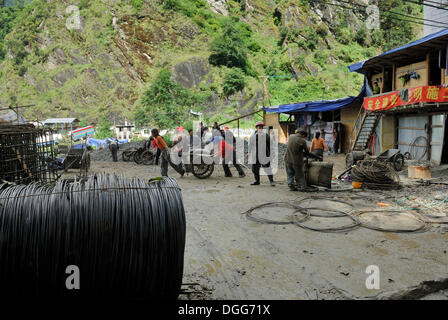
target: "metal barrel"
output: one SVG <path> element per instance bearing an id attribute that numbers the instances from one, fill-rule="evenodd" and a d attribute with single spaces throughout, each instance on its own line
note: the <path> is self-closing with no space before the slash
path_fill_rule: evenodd
<path id="1" fill-rule="evenodd" d="M 333 163 L 323 162 L 310 162 L 307 178 L 308 185 L 319 186 L 329 188 L 331 188 L 332 184 L 333 169 L 334 165 Z"/>

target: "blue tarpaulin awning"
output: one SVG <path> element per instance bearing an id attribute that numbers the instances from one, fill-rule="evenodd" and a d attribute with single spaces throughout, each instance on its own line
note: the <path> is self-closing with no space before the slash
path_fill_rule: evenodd
<path id="1" fill-rule="evenodd" d="M 334 100 L 314 101 L 310 102 L 306 102 L 291 104 L 281 105 L 273 107 L 266 108 L 266 113 L 287 113 L 310 112 L 326 112 L 331 111 L 338 110 L 347 106 L 353 103 L 358 99 L 365 97 L 366 93 L 366 86 L 364 85 L 359 95 L 356 97 L 351 96 L 340 99 Z"/>

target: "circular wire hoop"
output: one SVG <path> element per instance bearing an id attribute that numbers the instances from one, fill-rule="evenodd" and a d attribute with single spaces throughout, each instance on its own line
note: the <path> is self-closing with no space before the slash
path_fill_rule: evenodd
<path id="1" fill-rule="evenodd" d="M 310 227 L 305 225 L 300 221 L 294 221 L 293 223 L 297 226 L 301 228 L 317 232 L 332 233 L 342 233 L 346 232 L 351 231 L 361 226 L 361 224 L 360 220 L 356 217 L 348 213 L 344 212 L 345 216 L 343 217 L 347 217 L 350 218 L 353 222 L 353 223 L 343 226 L 339 227 L 323 228 L 318 228 Z M 332 217 L 324 216 L 327 218 L 334 218 L 336 217 Z M 341 217 L 340 215 L 339 218 Z"/>
<path id="2" fill-rule="evenodd" d="M 330 215 L 310 214 L 310 216 L 319 217 L 332 218 L 345 217 L 347 214 L 347 212 L 340 210 L 336 209 L 332 209 L 318 208 L 312 207 L 310 208 L 303 208 L 306 210 L 320 210 L 324 211 L 337 213 L 338 214 Z M 316 197 L 306 197 L 302 199 L 297 201 L 299 204 L 302 203 L 307 200 L 311 200 L 315 201 L 320 200 L 326 200 L 326 201 L 339 203 L 350 206 L 351 210 L 349 212 L 353 211 L 353 205 L 350 203 L 343 200 L 336 199 L 332 199 Z"/>
<path id="3" fill-rule="evenodd" d="M 304 216 L 300 219 L 297 220 L 301 222 L 305 221 L 310 218 L 309 212 L 303 213 L 304 209 L 296 204 L 285 202 L 271 202 L 273 203 L 268 203 L 257 206 L 252 208 L 244 213 L 249 220 L 256 222 L 267 224 L 281 225 L 285 225 L 294 224 L 297 217 L 294 218 L 294 221 L 280 221 L 262 218 L 254 216 L 253 212 L 258 209 L 270 207 L 284 207 L 291 208 L 295 210 L 292 214 L 300 213 Z"/>
<path id="4" fill-rule="evenodd" d="M 424 231 L 428 226 L 422 217 L 417 213 L 412 213 L 413 218 L 421 224 L 419 227 L 412 229 L 400 229 L 384 228 L 371 224 L 360 221 L 361 226 L 365 228 L 377 231 L 396 233 L 411 233 Z M 357 215 L 358 218 L 365 214 L 370 213 L 394 213 L 401 214 L 407 211 L 397 210 L 368 210 L 366 211 L 358 212 Z"/>

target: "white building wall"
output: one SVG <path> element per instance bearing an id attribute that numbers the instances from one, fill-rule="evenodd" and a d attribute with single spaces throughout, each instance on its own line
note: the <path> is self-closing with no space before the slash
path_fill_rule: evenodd
<path id="1" fill-rule="evenodd" d="M 434 25 L 435 23 L 426 20 L 432 20 L 440 22 L 443 22 L 448 24 L 448 0 L 432 0 L 430 1 L 424 1 L 424 3 L 429 5 L 441 7 L 447 9 L 447 10 L 438 9 L 436 8 L 425 5 L 424 8 L 424 15 L 425 23 Z M 446 29 L 443 27 L 438 28 L 431 26 L 425 25 L 424 28 L 424 36 Z"/>

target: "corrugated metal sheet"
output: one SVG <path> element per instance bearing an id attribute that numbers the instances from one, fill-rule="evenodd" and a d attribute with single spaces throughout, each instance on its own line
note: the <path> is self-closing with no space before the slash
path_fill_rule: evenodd
<path id="1" fill-rule="evenodd" d="M 398 142 L 398 146 L 402 154 L 403 153 L 410 152 L 413 158 L 417 160 L 424 156 L 423 161 L 426 159 L 425 152 L 427 148 L 425 147 L 427 134 L 425 130 L 425 126 L 427 125 L 427 116 L 414 116 L 410 117 L 399 117 Z M 413 149 L 411 146 L 417 139 L 417 144 Z"/>
<path id="2" fill-rule="evenodd" d="M 432 122 L 431 155 L 431 159 L 439 165 L 440 165 L 442 159 L 442 155 L 444 136 L 445 131 L 446 115 L 433 115 L 432 118 Z"/>
<path id="3" fill-rule="evenodd" d="M 68 124 L 73 123 L 78 121 L 80 121 L 75 118 L 53 118 L 43 121 L 43 123 L 44 125 L 49 124 Z"/>

